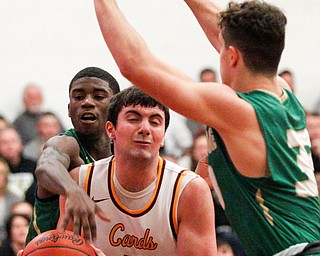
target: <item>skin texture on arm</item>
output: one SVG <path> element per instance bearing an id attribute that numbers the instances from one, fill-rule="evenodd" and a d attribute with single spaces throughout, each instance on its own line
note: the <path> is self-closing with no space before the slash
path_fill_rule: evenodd
<path id="1" fill-rule="evenodd" d="M 134 84 L 151 96 L 157 99 L 166 106 L 187 117 L 210 126 L 229 128 L 224 126 L 226 125 L 225 119 L 232 120 L 233 116 L 226 116 L 224 109 L 233 108 L 238 111 L 233 115 L 245 118 L 247 117 L 242 110 L 248 107 L 244 102 L 239 100 L 235 92 L 227 86 L 213 83 L 205 84 L 195 82 L 189 77 L 170 65 L 162 61 L 150 52 L 149 48 L 144 41 L 131 25 L 127 21 L 123 14 L 118 7 L 116 2 L 112 0 L 94 0 L 97 16 L 104 38 L 123 75 Z M 168 97 L 168 91 L 170 91 L 170 95 L 179 95 L 179 97 Z M 196 113 L 194 109 L 198 110 Z"/>
<path id="2" fill-rule="evenodd" d="M 178 239 L 177 243 L 179 256 L 216 255 L 216 250 L 214 222 L 214 207 L 210 191 L 205 181 L 199 177 L 190 182 L 183 192 L 178 207 L 178 220 L 179 222 Z"/>
<path id="3" fill-rule="evenodd" d="M 106 43 L 123 75 L 142 90 L 173 110 L 193 120 L 215 128 L 224 139 L 231 156 L 240 172 L 246 175 L 254 177 L 266 175 L 267 170 L 265 145 L 253 107 L 248 103 L 238 97 L 234 89 L 224 84 L 212 83 L 197 83 L 175 68 L 165 63 L 151 53 L 145 42 L 128 22 L 114 0 L 94 0 L 95 8 L 100 27 Z M 239 77 L 234 83 L 240 83 L 246 90 L 250 89 L 248 85 L 256 76 L 247 72 L 243 75 L 245 70 L 241 53 L 232 46 L 224 50 L 224 65 L 228 66 L 228 70 L 233 73 L 233 77 Z M 248 159 L 256 159 L 256 162 L 242 160 L 240 155 L 242 151 L 249 154 L 245 154 Z M 261 84 L 266 84 L 262 77 Z"/>
<path id="4" fill-rule="evenodd" d="M 38 180 L 38 187 L 37 196 L 40 198 L 47 198 L 54 195 L 65 195 L 69 192 L 72 192 L 74 190 L 79 190 L 78 186 L 73 180 L 70 176 L 68 170 L 80 165 L 84 163 L 79 154 L 79 145 L 73 137 L 63 136 L 56 136 L 52 138 L 45 144 L 43 152 L 40 157 L 38 161 L 37 166 L 35 173 Z"/>

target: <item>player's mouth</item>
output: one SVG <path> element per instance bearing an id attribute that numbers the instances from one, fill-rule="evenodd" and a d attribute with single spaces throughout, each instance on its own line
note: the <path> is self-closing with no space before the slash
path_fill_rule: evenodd
<path id="1" fill-rule="evenodd" d="M 92 113 L 85 113 L 81 115 L 80 120 L 83 122 L 88 123 L 92 123 L 96 121 L 97 121 L 97 117 Z"/>

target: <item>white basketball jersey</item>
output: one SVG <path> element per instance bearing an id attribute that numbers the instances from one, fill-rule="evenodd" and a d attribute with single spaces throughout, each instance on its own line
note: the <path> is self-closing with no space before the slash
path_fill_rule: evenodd
<path id="1" fill-rule="evenodd" d="M 84 187 L 88 194 L 111 218 L 111 222 L 105 222 L 96 216 L 97 228 L 97 239 L 94 245 L 102 250 L 106 255 L 121 256 L 141 256 L 145 255 L 160 256 L 178 255 L 177 250 L 176 239 L 178 230 L 177 213 L 179 198 L 183 190 L 188 183 L 198 176 L 193 172 L 184 170 L 183 168 L 171 162 L 166 161 L 159 157 L 158 174 L 151 197 L 150 194 L 138 192 L 137 193 L 127 192 L 131 195 L 137 194 L 134 199 L 142 202 L 146 202 L 143 207 L 136 209 L 130 209 L 122 203 L 117 195 L 114 181 L 115 179 L 115 161 L 113 157 L 109 157 L 95 162 L 91 164 L 81 166 L 79 177 L 80 185 Z M 145 197 L 148 197 L 147 202 Z"/>

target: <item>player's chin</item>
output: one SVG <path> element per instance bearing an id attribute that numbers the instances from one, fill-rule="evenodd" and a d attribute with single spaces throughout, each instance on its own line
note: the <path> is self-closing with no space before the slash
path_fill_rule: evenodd
<path id="1" fill-rule="evenodd" d="M 98 122 L 93 122 L 95 123 L 82 123 L 77 130 L 83 134 L 88 136 L 93 134 L 97 134 L 99 132 L 100 124 L 99 126 Z"/>
<path id="2" fill-rule="evenodd" d="M 140 161 L 147 161 L 151 159 L 154 159 L 155 156 L 150 152 L 150 150 L 143 149 L 139 149 L 137 150 L 136 150 L 131 154 L 133 159 L 136 159 Z"/>

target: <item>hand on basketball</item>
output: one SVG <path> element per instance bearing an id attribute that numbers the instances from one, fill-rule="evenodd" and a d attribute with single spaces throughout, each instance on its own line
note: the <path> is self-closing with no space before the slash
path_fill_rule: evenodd
<path id="1" fill-rule="evenodd" d="M 84 234 L 84 238 L 89 241 L 90 239 L 95 240 L 97 235 L 96 230 L 95 214 L 97 214 L 102 220 L 109 221 L 109 217 L 88 197 L 84 190 L 79 187 L 78 191 L 68 193 L 67 198 L 65 204 L 65 215 L 63 219 L 62 229 L 67 229 L 68 224 L 71 219 L 73 222 L 73 231 L 75 235 L 80 235 L 81 228 L 83 228 Z"/>
<path id="2" fill-rule="evenodd" d="M 17 254 L 17 256 L 23 256 L 23 250 L 19 250 Z"/>

